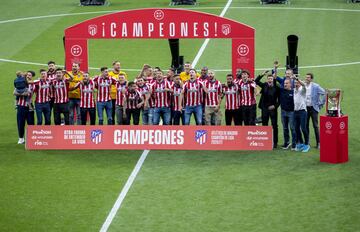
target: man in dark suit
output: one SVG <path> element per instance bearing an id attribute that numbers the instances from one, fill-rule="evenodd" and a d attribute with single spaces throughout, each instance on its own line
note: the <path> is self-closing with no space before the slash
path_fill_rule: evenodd
<path id="1" fill-rule="evenodd" d="M 278 134 L 277 113 L 277 109 L 280 104 L 280 87 L 276 85 L 276 81 L 273 77 L 272 74 L 268 74 L 268 72 L 264 72 L 255 79 L 256 84 L 261 87 L 261 95 L 260 100 L 258 105 L 262 112 L 262 125 L 268 126 L 269 119 L 271 119 L 271 123 L 273 130 L 273 148 L 277 148 L 278 138 Z M 265 82 L 261 82 L 261 79 L 266 75 L 268 80 Z"/>

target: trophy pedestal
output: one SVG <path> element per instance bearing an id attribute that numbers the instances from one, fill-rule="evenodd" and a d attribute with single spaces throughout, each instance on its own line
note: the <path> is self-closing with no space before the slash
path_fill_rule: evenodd
<path id="1" fill-rule="evenodd" d="M 334 117 L 324 116 L 320 116 L 320 139 L 321 143 L 320 150 L 320 162 L 324 162 L 336 164 L 337 163 L 343 163 L 348 161 L 348 116 Z"/>

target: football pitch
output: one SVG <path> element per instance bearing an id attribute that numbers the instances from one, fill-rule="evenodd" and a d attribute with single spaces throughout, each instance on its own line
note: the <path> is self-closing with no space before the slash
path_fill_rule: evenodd
<path id="1" fill-rule="evenodd" d="M 349 163 L 334 165 L 319 162 L 319 150 L 312 147 L 309 153 L 301 153 L 276 149 L 270 152 L 240 151 L 182 151 L 180 146 L 177 151 L 150 151 L 110 225 L 108 231 L 235 231 L 360 231 L 360 112 L 359 108 L 360 64 L 360 4 L 349 4 L 344 0 L 292 0 L 290 5 L 260 5 L 258 0 L 233 0 L 223 16 L 256 28 L 256 74 L 271 67 L 274 60 L 279 60 L 283 68 L 287 51 L 286 36 L 293 33 L 299 36 L 298 56 L 301 76 L 313 71 L 315 81 L 325 88 L 341 88 L 344 92 L 342 111 L 349 116 Z M 17 145 L 16 109 L 14 109 L 13 82 L 17 70 L 33 70 L 37 72 L 51 59 L 60 65 L 64 64 L 63 32 L 65 28 L 88 19 L 115 11 L 148 7 L 161 8 L 169 7 L 169 0 L 110 0 L 111 5 L 100 7 L 79 7 L 76 0 L 14 0 L 1 2 L 0 27 L 0 87 L 0 231 L 100 231 L 143 151 L 26 151 L 23 145 Z M 166 70 L 170 65 L 171 57 L 167 40 L 89 40 L 89 63 L 91 75 L 98 74 L 101 66 L 111 67 L 112 60 L 120 60 L 123 68 L 131 79 L 136 76 L 144 63 L 161 67 Z M 197 69 L 205 65 L 215 70 L 218 79 L 224 81 L 231 68 L 231 40 L 221 39 L 211 39 L 196 65 Z M 229 0 L 200 0 L 198 5 L 184 8 L 220 15 Z M 180 41 L 180 54 L 185 56 L 185 60 L 192 62 L 205 40 L 184 39 Z M 281 122 L 279 117 L 279 145 L 283 143 Z M 313 129 L 310 125 L 310 145 L 315 146 Z"/>

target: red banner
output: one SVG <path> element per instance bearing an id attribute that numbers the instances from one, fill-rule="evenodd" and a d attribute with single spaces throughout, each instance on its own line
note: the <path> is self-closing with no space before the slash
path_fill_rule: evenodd
<path id="1" fill-rule="evenodd" d="M 77 62 L 81 64 L 81 70 L 87 71 L 88 67 L 88 47 L 87 40 L 92 39 L 178 39 L 196 38 L 201 39 L 207 38 L 224 39 L 233 39 L 232 54 L 232 68 L 234 76 L 237 69 L 248 69 L 253 77 L 254 75 L 254 54 L 255 45 L 254 41 L 255 35 L 255 29 L 245 24 L 229 19 L 206 13 L 180 9 L 139 9 L 122 11 L 93 18 L 74 25 L 65 29 L 65 50 L 66 66 L 69 70 L 72 63 Z"/>
<path id="2" fill-rule="evenodd" d="M 88 150 L 92 149 L 99 150 L 109 149 L 116 150 L 143 150 L 147 149 L 152 150 L 272 150 L 272 128 L 269 126 L 28 126 L 26 136 L 26 149 L 33 150 L 49 150 L 53 149 L 72 150 Z"/>

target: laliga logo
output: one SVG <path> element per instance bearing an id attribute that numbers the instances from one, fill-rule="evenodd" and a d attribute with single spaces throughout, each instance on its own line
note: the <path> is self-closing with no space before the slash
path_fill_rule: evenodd
<path id="1" fill-rule="evenodd" d="M 73 45 L 70 50 L 71 50 L 71 54 L 76 57 L 81 55 L 82 53 L 82 49 L 80 45 Z"/>
<path id="2" fill-rule="evenodd" d="M 329 121 L 328 120 L 325 124 L 326 129 L 330 130 L 332 127 L 332 123 Z"/>
<path id="3" fill-rule="evenodd" d="M 225 35 L 227 35 L 231 33 L 231 25 L 227 24 L 223 24 L 222 27 L 222 33 Z"/>
<path id="4" fill-rule="evenodd" d="M 156 10 L 154 13 L 154 18 L 157 20 L 162 20 L 164 17 L 164 12 L 161 10 Z"/>
<path id="5" fill-rule="evenodd" d="M 241 56 L 246 56 L 249 52 L 250 51 L 249 47 L 245 44 L 241 44 L 237 49 L 238 54 Z"/>
<path id="6" fill-rule="evenodd" d="M 88 32 L 91 36 L 95 36 L 97 33 L 97 25 L 91 24 L 93 25 L 89 25 L 88 28 Z"/>
<path id="7" fill-rule="evenodd" d="M 341 122 L 340 125 L 339 125 L 341 130 L 345 129 L 345 123 L 343 122 Z"/>

